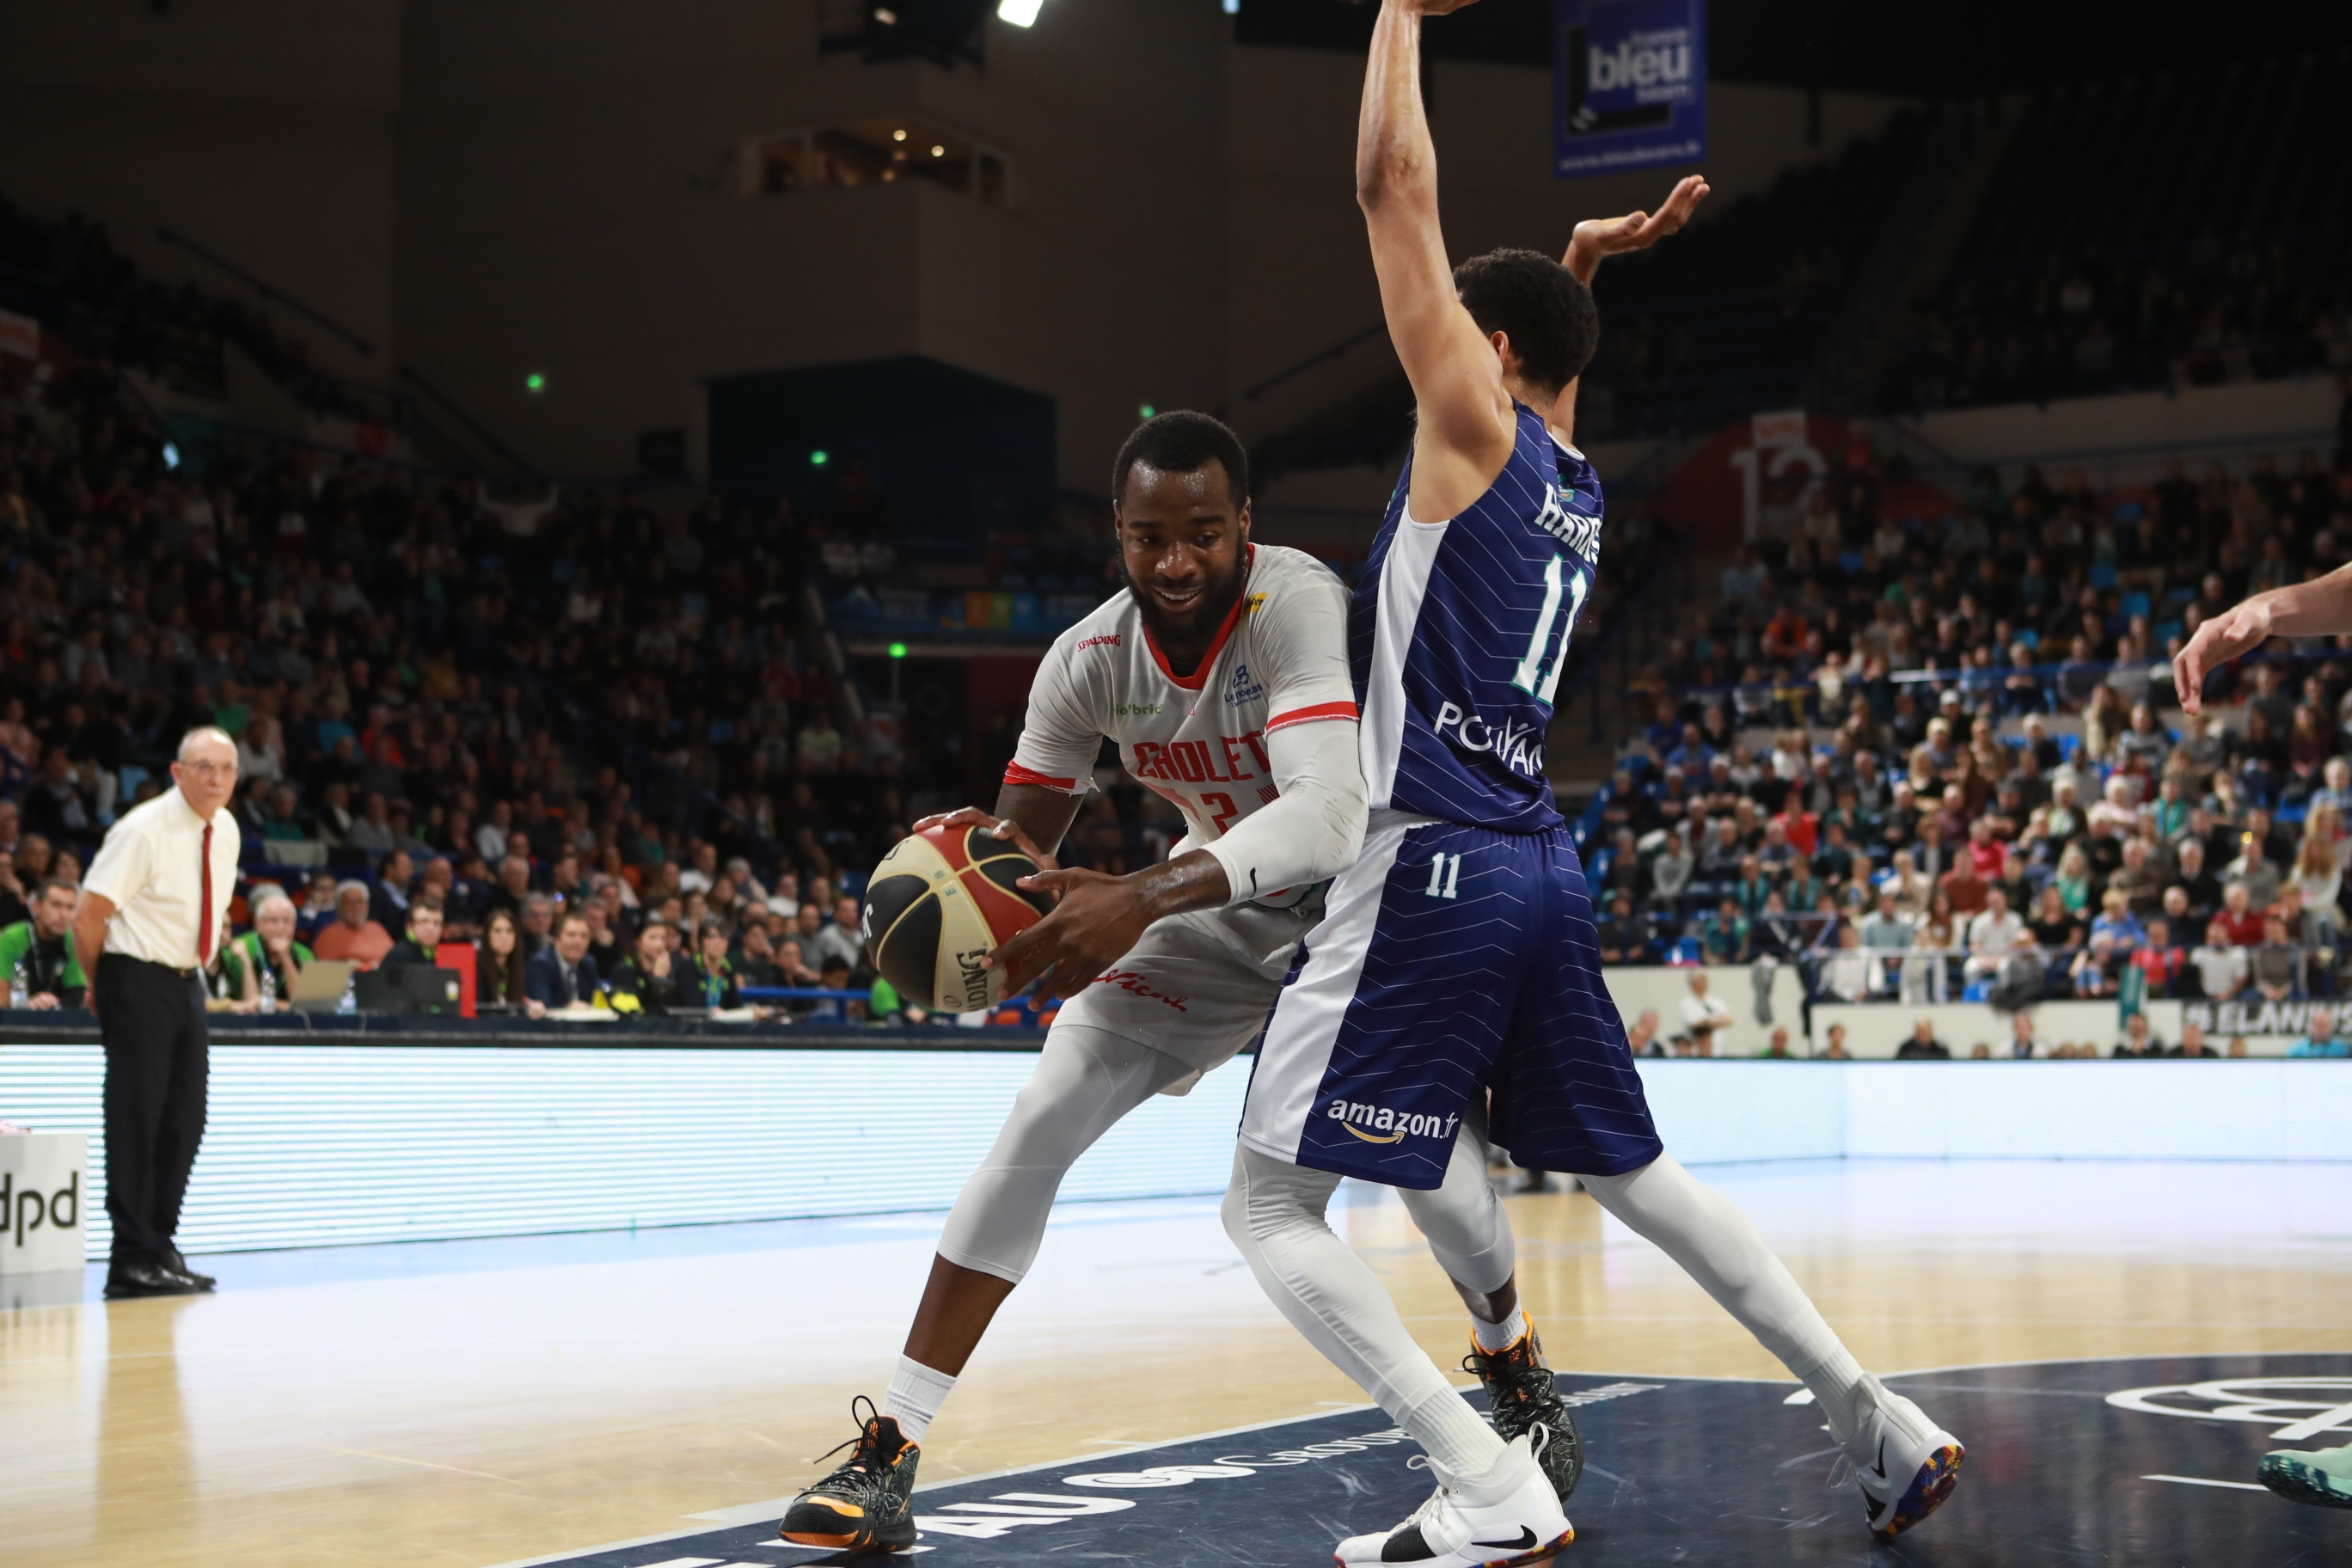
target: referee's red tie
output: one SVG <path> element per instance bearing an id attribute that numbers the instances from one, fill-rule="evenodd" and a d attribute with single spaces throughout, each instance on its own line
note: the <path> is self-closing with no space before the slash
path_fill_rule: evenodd
<path id="1" fill-rule="evenodd" d="M 210 859 L 210 851 L 215 826 L 208 821 L 204 828 L 202 844 L 201 903 L 197 947 L 200 968 L 208 964 L 212 941 L 213 895 Z"/>

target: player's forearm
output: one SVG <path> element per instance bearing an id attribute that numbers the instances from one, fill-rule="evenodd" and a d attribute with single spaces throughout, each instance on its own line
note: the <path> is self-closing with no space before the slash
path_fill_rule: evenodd
<path id="1" fill-rule="evenodd" d="M 1434 150 L 1420 93 L 1421 16 L 1402 0 L 1385 0 L 1371 41 L 1360 117 L 1356 179 L 1359 203 L 1370 216 L 1409 201 L 1433 209 L 1436 185 Z"/>
<path id="2" fill-rule="evenodd" d="M 1284 727 L 1265 738 L 1278 795 L 1275 800 L 1243 820 L 1203 850 L 1223 864 L 1230 890 L 1224 902 L 1233 903 L 1328 879 L 1348 868 L 1360 854 L 1367 814 L 1367 794 L 1358 756 L 1358 725 L 1334 720 Z"/>
<path id="3" fill-rule="evenodd" d="M 1058 855 L 1059 847 L 1077 815 L 1079 797 L 1039 785 L 1009 784 L 1003 785 L 993 813 L 999 819 L 1010 819 L 1036 846 L 1049 855 Z"/>
<path id="4" fill-rule="evenodd" d="M 1163 863 L 1132 874 L 1126 879 L 1135 888 L 1151 921 L 1194 910 L 1219 908 L 1232 901 L 1226 870 L 1222 862 L 1206 849 L 1189 851 Z"/>
<path id="5" fill-rule="evenodd" d="M 1578 280 L 1590 287 L 1605 253 L 1580 231 L 1572 238 L 1562 263 Z"/>
<path id="6" fill-rule="evenodd" d="M 2346 566 L 2311 582 L 2283 586 L 2255 596 L 2255 601 L 2267 606 L 2271 635 L 2291 637 L 2332 636 L 2352 631 L 2352 566 Z"/>

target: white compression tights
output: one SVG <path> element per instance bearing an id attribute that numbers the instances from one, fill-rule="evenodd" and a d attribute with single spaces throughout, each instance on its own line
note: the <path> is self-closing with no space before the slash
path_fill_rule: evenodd
<path id="1" fill-rule="evenodd" d="M 1074 1162 L 1117 1121 L 1191 1069 L 1172 1058 L 1103 1030 L 1070 1024 L 1051 1030 L 1037 1067 L 1017 1099 L 988 1156 L 961 1190 L 946 1224 L 938 1250 L 948 1261 L 1018 1283 L 1034 1260 L 1061 1178 Z M 1515 1267 L 1512 1235 L 1483 1169 L 1483 1128 L 1465 1124 L 1441 1188 L 1401 1194 L 1447 1275 L 1472 1290 L 1491 1293 L 1511 1278 Z"/>
<path id="2" fill-rule="evenodd" d="M 1276 1160 L 1244 1147 L 1237 1149 L 1233 1178 L 1223 1208 L 1223 1224 L 1266 1294 L 1305 1338 L 1356 1382 L 1440 1463 L 1459 1475 L 1484 1472 L 1502 1452 L 1500 1440 L 1465 1404 L 1444 1374 L 1412 1338 L 1389 1294 L 1367 1264 L 1330 1230 L 1325 1213 L 1340 1177 Z M 1512 1240 L 1485 1171 L 1482 1139 L 1475 1127 L 1465 1127 L 1456 1142 L 1444 1180 L 1437 1190 L 1400 1194 L 1441 1263 L 1457 1282 L 1482 1292 L 1498 1289 L 1512 1274 Z"/>
<path id="3" fill-rule="evenodd" d="M 1854 1396 L 1863 1371 L 1744 1213 L 1729 1201 L 1692 1176 L 1670 1156 L 1662 1156 L 1645 1168 L 1622 1176 L 1578 1178 L 1609 1213 L 1664 1252 L 1813 1391 L 1838 1440 L 1844 1441 L 1854 1426 Z"/>
<path id="4" fill-rule="evenodd" d="M 1039 1060 L 984 1162 L 959 1192 L 937 1250 L 950 1262 L 1018 1283 L 1034 1260 L 1060 1182 L 1071 1164 L 1121 1118 L 1192 1069 L 1176 1058 L 1103 1030 L 1068 1024 L 1050 1030 Z"/>

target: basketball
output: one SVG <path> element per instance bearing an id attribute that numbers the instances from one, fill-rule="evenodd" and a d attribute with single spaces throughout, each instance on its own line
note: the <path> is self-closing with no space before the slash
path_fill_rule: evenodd
<path id="1" fill-rule="evenodd" d="M 871 963 L 902 996 L 943 1012 L 971 1012 L 992 1006 L 1003 994 L 1003 971 L 982 968 L 984 956 L 1051 910 L 1051 898 L 1018 889 L 1015 880 L 1041 869 L 1037 863 L 1013 842 L 994 839 L 985 828 L 945 826 L 926 829 L 901 840 L 877 866 L 869 883 L 859 931 Z"/>

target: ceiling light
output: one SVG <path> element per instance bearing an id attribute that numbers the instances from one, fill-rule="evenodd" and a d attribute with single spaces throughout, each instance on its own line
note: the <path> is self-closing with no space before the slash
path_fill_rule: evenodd
<path id="1" fill-rule="evenodd" d="M 898 19 L 895 12 L 886 7 L 877 7 L 873 14 L 876 20 L 886 26 L 896 26 Z"/>
<path id="2" fill-rule="evenodd" d="M 930 150 L 931 155 L 936 158 L 943 156 L 945 152 L 944 144 L 934 144 Z"/>
<path id="3" fill-rule="evenodd" d="M 1032 26 L 1036 20 L 1043 0 L 1000 0 L 997 14 L 1001 19 L 1013 25 L 1026 27 Z"/>
<path id="4" fill-rule="evenodd" d="M 902 128 L 893 131 L 893 142 L 902 142 L 908 140 L 908 132 Z"/>

